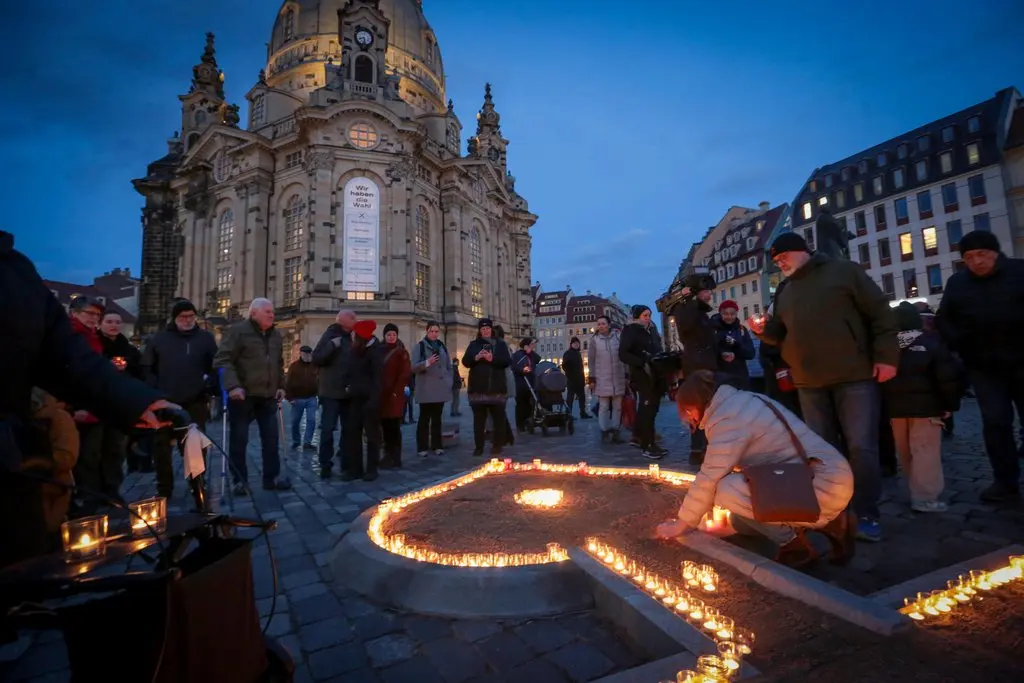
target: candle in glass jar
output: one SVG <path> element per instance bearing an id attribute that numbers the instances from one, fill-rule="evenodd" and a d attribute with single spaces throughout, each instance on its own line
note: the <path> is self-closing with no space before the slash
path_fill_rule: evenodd
<path id="1" fill-rule="evenodd" d="M 108 517 L 104 515 L 97 515 L 72 520 L 62 523 L 61 531 L 65 562 L 75 562 L 101 556 L 105 553 L 108 524 Z"/>
<path id="2" fill-rule="evenodd" d="M 117 370 L 122 371 L 126 369 L 127 365 L 126 358 L 118 356 L 112 358 L 113 364 Z"/>

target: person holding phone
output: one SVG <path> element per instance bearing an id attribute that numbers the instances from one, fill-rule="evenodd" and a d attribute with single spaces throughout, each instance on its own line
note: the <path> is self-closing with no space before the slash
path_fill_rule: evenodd
<path id="1" fill-rule="evenodd" d="M 452 396 L 452 362 L 446 347 L 440 337 L 440 325 L 435 321 L 428 321 L 424 338 L 414 346 L 412 357 L 412 372 L 415 377 L 415 398 L 421 407 L 416 431 L 417 451 L 421 457 L 426 457 L 432 450 L 435 455 L 443 455 L 442 442 L 442 417 L 444 405 Z"/>
<path id="2" fill-rule="evenodd" d="M 507 417 L 505 413 L 508 391 L 506 372 L 511 360 L 507 346 L 493 337 L 493 321 L 489 318 L 481 318 L 478 324 L 478 336 L 467 348 L 462 359 L 463 365 L 469 369 L 468 388 L 469 401 L 473 414 L 475 449 L 473 455 L 479 457 L 483 455 L 486 425 L 489 416 L 493 424 L 491 456 L 499 456 L 507 439 L 506 429 Z"/>

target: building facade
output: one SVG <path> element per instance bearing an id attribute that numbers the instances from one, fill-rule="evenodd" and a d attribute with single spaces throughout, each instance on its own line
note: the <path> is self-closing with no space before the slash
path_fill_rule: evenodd
<path id="1" fill-rule="evenodd" d="M 536 352 L 544 360 L 559 363 L 564 352 L 568 347 L 568 339 L 565 335 L 569 301 L 574 297 L 571 288 L 567 285 L 565 290 L 545 292 L 538 282 L 536 289 L 536 297 L 534 313 L 534 326 L 536 330 L 537 342 Z"/>
<path id="2" fill-rule="evenodd" d="M 961 265 L 958 244 L 964 234 L 973 230 L 991 231 L 998 237 L 1007 255 L 1018 255 L 1019 225 L 1011 214 L 1010 183 L 1020 182 L 1004 169 L 1004 150 L 1014 115 L 1021 103 L 1021 94 L 1011 87 L 998 92 L 994 97 L 814 171 L 793 202 L 792 229 L 805 237 L 812 249 L 816 243 L 815 222 L 826 208 L 851 233 L 850 258 L 861 264 L 894 303 L 905 300 L 926 301 L 934 307 L 940 302 L 945 282 Z"/>
<path id="3" fill-rule="evenodd" d="M 265 296 L 275 303 L 279 327 L 292 344 L 314 344 L 342 307 L 354 309 L 360 317 L 398 325 L 402 339 L 418 340 L 428 319 L 440 321 L 447 346 L 459 356 L 476 333 L 476 320 L 488 315 L 515 337 L 532 333 L 530 229 L 536 221 L 507 167 L 507 145 L 488 83 L 466 155 L 461 152 L 462 125 L 446 95 L 440 47 L 418 0 L 285 0 L 273 21 L 266 66 L 248 94 L 248 127 L 243 131 L 238 107 L 226 102 L 211 33 L 188 93 L 181 96 L 182 130 L 168 144 L 168 154 L 152 164 L 135 186 L 143 196 L 143 278 L 139 321 L 147 332 L 164 322 L 174 296 L 189 297 L 207 318 L 224 323 L 243 317 L 252 299 Z"/>

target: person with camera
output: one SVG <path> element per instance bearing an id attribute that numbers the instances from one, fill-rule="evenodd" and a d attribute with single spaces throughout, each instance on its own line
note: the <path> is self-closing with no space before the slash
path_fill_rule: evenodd
<path id="1" fill-rule="evenodd" d="M 672 308 L 670 315 L 674 318 L 678 338 L 683 348 L 680 363 L 683 379 L 699 370 L 718 370 L 720 361 L 717 330 L 709 315 L 712 310 L 710 303 L 716 283 L 713 276 L 707 272 L 695 272 L 684 280 L 681 300 Z M 707 446 L 707 442 L 704 433 L 695 427 L 691 432 L 689 461 L 698 465 L 702 462 Z"/>
<path id="2" fill-rule="evenodd" d="M 468 398 L 472 411 L 475 449 L 473 455 L 479 457 L 483 455 L 486 426 L 489 417 L 492 424 L 492 456 L 499 456 L 507 441 L 506 428 L 508 421 L 505 413 L 508 390 L 506 371 L 511 363 L 508 346 L 493 336 L 493 321 L 489 318 L 481 318 L 478 323 L 478 336 L 469 345 L 463 355 L 462 364 L 469 369 L 468 386 Z"/>
<path id="3" fill-rule="evenodd" d="M 661 400 L 667 388 L 666 380 L 652 365 L 652 359 L 662 351 L 660 340 L 651 322 L 651 309 L 643 305 L 634 305 L 631 310 L 633 321 L 626 326 L 620 338 L 619 358 L 629 368 L 629 378 L 638 394 L 638 408 L 633 430 L 644 457 L 655 461 L 664 458 L 668 451 L 656 442 L 655 423 Z"/>

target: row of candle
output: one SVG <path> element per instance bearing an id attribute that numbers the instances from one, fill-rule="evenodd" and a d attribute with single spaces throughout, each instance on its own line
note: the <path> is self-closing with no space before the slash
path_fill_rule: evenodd
<path id="1" fill-rule="evenodd" d="M 587 552 L 617 573 L 632 580 L 636 585 L 680 616 L 709 632 L 718 649 L 718 655 L 712 655 L 722 662 L 719 673 L 730 675 L 738 671 L 742 657 L 751 653 L 755 635 L 751 631 L 736 627 L 734 620 L 690 593 L 690 588 L 703 590 L 709 593 L 716 592 L 718 585 L 718 574 L 711 566 L 684 561 L 681 566 L 681 573 L 684 585 L 680 585 L 652 572 L 617 549 L 594 538 L 587 538 L 585 545 Z"/>
<path id="2" fill-rule="evenodd" d="M 668 470 L 663 471 L 658 464 L 651 464 L 646 468 L 594 467 L 585 462 L 570 464 L 543 463 L 541 459 L 535 459 L 530 463 L 518 463 L 509 458 L 502 460 L 492 459 L 486 467 L 488 473 L 525 472 L 535 471 L 562 474 L 574 474 L 594 476 L 625 477 L 642 477 L 651 478 L 674 486 L 689 486 L 694 480 L 693 474 Z"/>
<path id="3" fill-rule="evenodd" d="M 66 562 L 71 563 L 93 559 L 103 556 L 106 551 L 109 529 L 109 519 L 107 515 L 93 515 L 66 521 L 61 524 L 63 556 Z M 137 538 L 164 533 L 166 526 L 166 498 L 156 497 L 129 503 L 129 508 L 132 536 Z"/>
<path id="4" fill-rule="evenodd" d="M 917 594 L 914 598 L 905 598 L 903 607 L 900 612 L 917 621 L 923 621 L 930 617 L 935 617 L 952 612 L 954 608 L 971 601 L 978 595 L 1011 582 L 1024 579 L 1024 555 L 1010 556 L 1008 565 L 992 571 L 983 571 L 973 570 L 966 574 L 959 575 L 957 579 L 948 581 L 946 589 Z"/>

